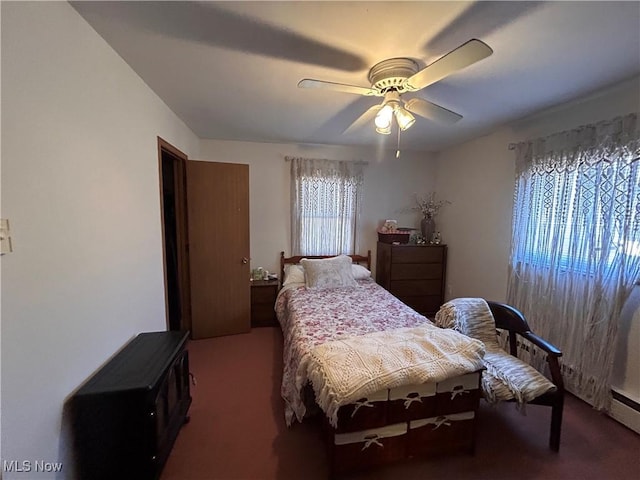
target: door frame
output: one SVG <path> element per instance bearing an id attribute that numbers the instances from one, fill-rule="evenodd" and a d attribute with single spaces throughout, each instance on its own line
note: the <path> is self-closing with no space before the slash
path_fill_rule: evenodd
<path id="1" fill-rule="evenodd" d="M 191 293 L 190 284 L 188 228 L 186 186 L 186 163 L 188 159 L 187 155 L 163 139 L 157 136 L 158 149 L 159 193 L 162 233 L 162 247 L 163 275 L 165 294 L 165 318 L 167 330 L 176 330 L 191 331 Z M 181 318 L 178 325 L 171 325 L 169 302 L 169 289 L 167 259 L 167 248 L 165 238 L 165 228 L 163 162 L 163 157 L 169 157 L 173 162 L 173 169 L 175 200 L 176 224 L 176 248 L 177 278 L 175 279 L 179 292 Z"/>

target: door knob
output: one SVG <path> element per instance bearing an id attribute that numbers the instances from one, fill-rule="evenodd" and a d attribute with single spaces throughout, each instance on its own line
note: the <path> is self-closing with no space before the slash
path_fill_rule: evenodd
<path id="1" fill-rule="evenodd" d="M 242 260 L 242 264 L 247 264 L 249 260 L 247 257 L 243 257 Z"/>

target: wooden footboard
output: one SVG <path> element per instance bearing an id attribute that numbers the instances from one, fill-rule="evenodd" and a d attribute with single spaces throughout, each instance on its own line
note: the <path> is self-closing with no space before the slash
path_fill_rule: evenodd
<path id="1" fill-rule="evenodd" d="M 341 407 L 338 413 L 338 428 L 333 428 L 325 418 L 325 437 L 332 473 L 337 474 L 355 471 L 416 457 L 427 457 L 460 452 L 474 453 L 476 416 L 479 404 L 481 371 L 435 383 L 403 387 L 381 391 L 355 403 Z"/>

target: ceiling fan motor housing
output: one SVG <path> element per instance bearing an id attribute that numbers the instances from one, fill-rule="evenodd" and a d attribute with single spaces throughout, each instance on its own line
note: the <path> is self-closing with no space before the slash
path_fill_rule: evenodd
<path id="1" fill-rule="evenodd" d="M 418 70 L 418 65 L 414 60 L 407 58 L 392 58 L 380 62 L 371 68 L 368 77 L 372 87 L 383 94 L 391 89 L 401 93 L 407 91 L 406 84 L 406 79 L 415 74 Z"/>

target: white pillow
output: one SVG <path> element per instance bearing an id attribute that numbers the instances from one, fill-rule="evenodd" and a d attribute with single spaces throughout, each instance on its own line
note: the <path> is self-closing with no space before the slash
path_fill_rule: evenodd
<path id="1" fill-rule="evenodd" d="M 345 255 L 338 256 L 325 259 L 301 259 L 301 263 L 304 269 L 306 286 L 311 289 L 325 289 L 343 287 L 357 287 L 358 285 L 354 278 L 351 258 Z"/>
<path id="2" fill-rule="evenodd" d="M 283 286 L 285 286 L 294 283 L 305 283 L 305 277 L 304 268 L 300 265 L 287 265 L 284 272 L 284 279 Z M 352 273 L 355 280 L 362 280 L 371 277 L 371 271 L 364 267 L 358 264 L 352 264 Z"/>
<path id="3" fill-rule="evenodd" d="M 284 279 L 283 286 L 285 286 L 294 283 L 300 283 L 305 284 L 305 276 L 304 271 L 302 267 L 298 265 L 289 265 L 285 268 L 284 275 Z"/>
<path id="4" fill-rule="evenodd" d="M 371 276 L 371 271 L 362 266 L 357 264 L 353 264 L 352 267 L 352 272 L 355 280 L 360 280 L 368 278 Z"/>

